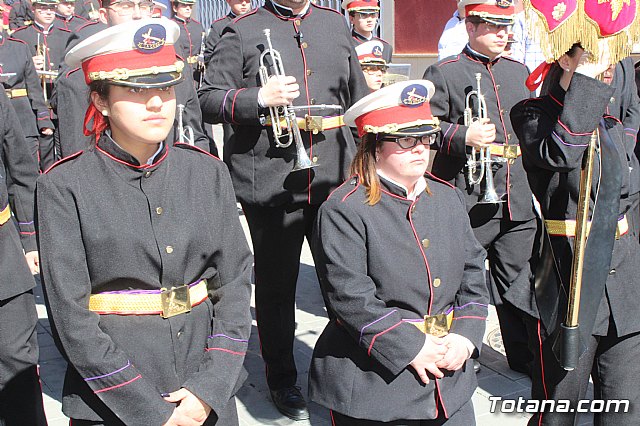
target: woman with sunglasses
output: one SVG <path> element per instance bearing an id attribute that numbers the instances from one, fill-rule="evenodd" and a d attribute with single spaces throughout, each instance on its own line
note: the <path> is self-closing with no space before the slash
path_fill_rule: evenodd
<path id="1" fill-rule="evenodd" d="M 93 119 L 94 145 L 60 162 L 39 180 L 36 189 L 41 269 L 48 311 L 58 346 L 68 361 L 63 398 L 63 412 L 72 419 L 72 425 L 233 425 L 238 423 L 234 395 L 244 376 L 242 365 L 250 331 L 250 253 L 238 219 L 235 197 L 226 166 L 208 154 L 184 143 L 168 144 L 164 142 L 173 125 L 176 108 L 175 85 L 181 80 L 184 64 L 177 59 L 173 44 L 180 34 L 178 25 L 163 18 L 131 21 L 105 30 L 76 45 L 65 58 L 71 67 L 81 66 L 90 90 L 91 103 L 85 117 Z"/>
<path id="2" fill-rule="evenodd" d="M 434 91 L 432 83 L 423 79 L 394 84 L 368 95 L 347 111 L 344 122 L 357 127 L 362 140 L 351 166 L 352 177 L 334 192 L 320 209 L 315 231 L 316 267 L 331 320 L 316 344 L 310 370 L 310 397 L 331 410 L 333 425 L 366 425 L 399 424 L 406 425 L 475 424 L 471 398 L 477 384 L 470 358 L 477 356 L 482 343 L 488 301 L 484 268 L 485 252 L 473 235 L 462 193 L 427 172 L 434 152 L 431 147 L 440 129 L 430 110 L 429 101 Z"/>

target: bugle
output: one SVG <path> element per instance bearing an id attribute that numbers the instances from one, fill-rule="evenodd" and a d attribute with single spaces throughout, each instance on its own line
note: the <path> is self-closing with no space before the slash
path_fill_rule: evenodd
<path id="1" fill-rule="evenodd" d="M 502 197 L 497 194 L 493 179 L 493 174 L 491 166 L 493 162 L 507 162 L 502 158 L 493 158 L 489 147 L 479 148 L 479 157 L 477 157 L 476 148 L 472 146 L 471 151 L 467 158 L 467 177 L 470 184 L 473 185 L 480 184 L 484 178 L 485 182 L 485 191 L 478 202 L 480 204 L 490 204 L 501 203 L 505 201 Z M 464 126 L 469 126 L 474 122 L 488 118 L 488 112 L 486 102 L 480 87 L 481 77 L 481 73 L 476 73 L 476 90 L 471 90 L 465 97 Z M 477 103 L 477 110 L 475 115 L 471 105 L 474 97 Z M 478 164 L 480 167 L 479 173 L 476 174 Z"/>

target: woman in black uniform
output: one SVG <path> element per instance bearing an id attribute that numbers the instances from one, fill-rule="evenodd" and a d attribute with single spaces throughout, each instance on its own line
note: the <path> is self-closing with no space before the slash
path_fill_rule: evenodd
<path id="1" fill-rule="evenodd" d="M 482 343 L 488 302 L 484 268 L 485 252 L 475 238 L 468 219 L 462 194 L 450 185 L 430 175 L 428 171 L 439 126 L 430 111 L 429 100 L 435 89 L 430 81 L 416 80 L 391 85 L 365 97 L 346 112 L 345 121 L 358 129 L 363 138 L 351 167 L 353 176 L 334 192 L 320 209 L 314 243 L 318 254 L 316 264 L 324 296 L 332 318 L 316 344 L 310 372 L 310 393 L 313 400 L 330 409 L 334 425 L 438 425 L 442 424 L 471 425 L 475 423 L 471 397 L 477 385 L 471 358 L 477 356 Z"/>
<path id="2" fill-rule="evenodd" d="M 637 314 L 637 302 L 640 298 L 640 286 L 638 282 L 640 255 L 629 217 L 637 192 L 638 165 L 633 153 L 638 125 L 637 97 L 622 113 L 615 111 L 615 87 L 624 87 L 625 82 L 614 83 L 615 64 L 608 63 L 606 52 L 596 61 L 577 44 L 553 63 L 544 81 L 541 97 L 520 102 L 511 110 L 511 119 L 523 151 L 523 161 L 533 193 L 538 199 L 561 283 L 567 288 L 570 282 L 582 159 L 592 134 L 603 120 L 605 130 L 618 152 L 611 161 L 619 161 L 622 177 L 620 191 L 614 195 L 620 200 L 616 233 L 610 266 L 604 287 L 597 295 L 598 304 L 594 311 L 595 321 L 588 341 L 583 342 L 586 348 L 573 371 L 564 371 L 553 352 L 555 325 L 544 313 L 555 308 L 547 305 L 558 302 L 549 296 L 536 299 L 541 319 L 528 325 L 537 337 L 532 382 L 532 397 L 538 400 L 570 400 L 570 412 L 545 412 L 534 415 L 529 424 L 562 425 L 576 422 L 578 400 L 585 398 L 590 375 L 594 385 L 594 399 L 607 400 L 623 399 L 631 401 L 628 413 L 604 412 L 594 414 L 595 425 L 635 425 L 640 421 L 640 389 L 637 385 L 640 369 L 638 362 L 626 362 L 640 358 L 640 318 Z M 597 150 L 590 194 L 592 208 L 600 185 L 600 154 Z M 560 302 L 557 317 L 563 319 L 567 304 Z M 590 295 L 583 288 L 582 306 Z M 628 73 L 627 77 L 632 83 L 633 73 Z M 585 308 L 581 306 L 581 323 Z M 585 264 L 594 261 L 585 257 Z M 618 67 L 616 73 L 622 73 L 622 68 Z"/>
<path id="3" fill-rule="evenodd" d="M 178 143 L 171 147 L 163 143 L 173 125 L 176 104 L 173 86 L 180 81 L 183 62 L 177 62 L 173 45 L 179 34 L 178 25 L 164 18 L 133 21 L 109 28 L 81 42 L 68 53 L 66 60 L 72 67 L 81 65 L 90 88 L 91 104 L 86 116 L 93 119 L 96 144 L 58 163 L 39 180 L 36 191 L 42 274 L 49 314 L 59 347 L 68 360 L 63 399 L 63 411 L 75 425 L 232 425 L 238 422 L 233 395 L 244 379 L 242 366 L 250 330 L 250 253 L 238 219 L 235 198 L 227 169 L 222 162 L 197 148 Z"/>

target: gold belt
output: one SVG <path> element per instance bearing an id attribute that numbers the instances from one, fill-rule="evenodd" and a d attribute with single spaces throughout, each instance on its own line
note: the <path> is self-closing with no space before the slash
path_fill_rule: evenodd
<path id="1" fill-rule="evenodd" d="M 514 159 L 522 155 L 520 145 L 501 145 L 493 144 L 489 147 L 491 155 L 496 156 L 503 157 L 509 159 Z"/>
<path id="2" fill-rule="evenodd" d="M 10 218 L 11 216 L 11 212 L 9 204 L 7 204 L 7 206 L 1 211 L 0 212 L 0 226 L 4 225 Z"/>
<path id="3" fill-rule="evenodd" d="M 575 237 L 576 227 L 576 220 L 545 220 L 545 224 L 549 235 L 558 236 Z M 616 240 L 628 232 L 629 228 L 628 221 L 625 214 L 617 223 L 616 234 Z M 587 222 L 587 236 L 590 230 L 591 222 Z"/>
<path id="4" fill-rule="evenodd" d="M 308 115 L 303 118 L 298 117 L 297 122 L 299 129 L 317 134 L 322 131 L 328 130 L 341 127 L 345 125 L 344 120 L 344 116 L 342 115 L 331 117 L 314 116 Z M 271 126 L 271 118 L 269 115 L 266 119 L 265 126 Z M 285 127 L 287 122 L 283 119 L 281 119 L 281 126 Z"/>
<path id="5" fill-rule="evenodd" d="M 418 322 L 409 322 L 425 334 L 430 334 L 437 337 L 442 337 L 448 334 L 453 318 L 453 310 L 447 314 L 441 314 L 430 316 L 424 316 L 424 321 Z"/>
<path id="6" fill-rule="evenodd" d="M 208 297 L 206 280 L 202 280 L 191 286 L 185 285 L 152 293 L 107 293 L 91 294 L 89 301 L 89 310 L 102 315 L 114 314 L 121 315 L 150 315 L 159 314 L 165 318 L 191 311 L 192 307 L 201 303 Z"/>
<path id="7" fill-rule="evenodd" d="M 27 96 L 28 94 L 26 87 L 21 89 L 5 89 L 6 94 L 9 99 Z"/>
<path id="8" fill-rule="evenodd" d="M 187 63 L 192 64 L 197 63 L 198 61 L 198 56 L 196 55 L 192 56 L 187 57 Z"/>

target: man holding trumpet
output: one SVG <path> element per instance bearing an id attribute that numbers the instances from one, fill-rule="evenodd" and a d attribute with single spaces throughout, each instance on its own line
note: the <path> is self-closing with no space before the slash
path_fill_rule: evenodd
<path id="1" fill-rule="evenodd" d="M 490 268 L 489 290 L 497 311 L 508 362 L 511 369 L 530 375 L 530 368 L 533 358 L 528 348 L 526 327 L 522 319 L 528 314 L 536 314 L 528 295 L 530 291 L 530 260 L 537 227 L 532 200 L 532 196 L 522 164 L 520 148 L 509 119 L 509 111 L 517 102 L 530 96 L 525 84 L 528 72 L 525 66 L 502 55 L 507 44 L 509 28 L 514 24 L 515 10 L 513 0 L 461 0 L 458 4 L 459 15 L 465 18 L 469 42 L 460 54 L 446 58 L 427 69 L 423 78 L 432 81 L 437 89 L 431 103 L 433 114 L 441 120 L 442 136 L 438 153 L 434 162 L 433 173 L 455 185 L 466 195 L 467 208 L 475 235 L 486 250 Z"/>
<path id="2" fill-rule="evenodd" d="M 309 0 L 267 0 L 264 6 L 236 19 L 226 27 L 209 63 L 199 95 L 205 121 L 228 123 L 233 126 L 233 134 L 224 146 L 224 156 L 231 173 L 236 193 L 248 222 L 254 247 L 256 288 L 256 314 L 263 358 L 272 399 L 280 412 L 296 421 L 309 417 L 304 398 L 296 386 L 297 374 L 293 353 L 295 326 L 295 292 L 303 239 L 310 236 L 318 208 L 332 190 L 344 180 L 356 147 L 350 129 L 343 124 L 342 113 L 368 92 L 345 20 L 338 12 L 312 4 Z M 266 29 L 270 35 L 272 51 L 264 53 L 270 47 Z M 274 131 L 282 131 L 282 137 L 274 137 Z M 277 64 L 281 70 L 274 71 L 274 60 Z M 287 111 L 275 111 L 292 105 Z"/>

